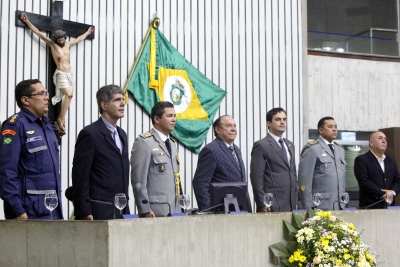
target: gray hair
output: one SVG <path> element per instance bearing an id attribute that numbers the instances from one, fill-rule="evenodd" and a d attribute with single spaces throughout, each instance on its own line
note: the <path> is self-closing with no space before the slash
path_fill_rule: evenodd
<path id="1" fill-rule="evenodd" d="M 120 94 L 124 95 L 124 91 L 119 86 L 115 85 L 107 85 L 102 87 L 97 91 L 96 96 L 97 101 L 100 114 L 104 113 L 103 112 L 103 110 L 101 106 L 101 102 L 106 102 L 104 103 L 109 104 L 113 94 Z"/>

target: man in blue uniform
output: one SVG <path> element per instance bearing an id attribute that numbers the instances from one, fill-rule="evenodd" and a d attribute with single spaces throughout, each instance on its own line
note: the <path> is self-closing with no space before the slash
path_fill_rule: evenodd
<path id="1" fill-rule="evenodd" d="M 47 91 L 38 79 L 21 81 L 16 87 L 15 92 L 16 102 L 21 111 L 7 119 L 2 126 L 0 148 L 0 196 L 4 201 L 4 208 L 5 218 L 21 220 L 34 219 L 50 219 L 50 212 L 44 205 L 45 194 L 56 191 L 58 198 L 58 207 L 52 211 L 53 219 L 62 219 L 61 194 L 61 182 L 59 164 L 59 152 L 57 139 L 53 126 L 45 115 L 48 110 L 49 95 Z"/>

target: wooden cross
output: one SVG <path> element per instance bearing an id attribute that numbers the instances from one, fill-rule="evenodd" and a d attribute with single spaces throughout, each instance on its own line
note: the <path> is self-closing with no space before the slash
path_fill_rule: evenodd
<path id="1" fill-rule="evenodd" d="M 16 12 L 16 26 L 27 27 L 25 23 L 20 20 L 21 14 L 24 13 L 28 15 L 30 21 L 34 25 L 40 30 L 48 31 L 51 37 L 55 30 L 61 30 L 65 31 L 68 35 L 72 36 L 77 37 L 81 35 L 87 31 L 89 27 L 94 26 L 86 24 L 80 23 L 67 20 L 63 20 L 63 1 L 50 1 L 51 6 L 50 11 L 50 16 L 46 16 L 27 12 L 18 10 Z M 55 94 L 56 87 L 53 82 L 53 75 L 57 68 L 57 67 L 51 55 L 50 48 L 47 46 L 49 56 L 48 59 L 48 73 L 47 88 L 50 95 L 50 100 Z M 52 121 L 56 121 L 60 112 L 61 102 L 56 105 L 49 105 L 49 109 L 48 116 Z M 94 32 L 85 38 L 88 40 L 94 39 Z"/>

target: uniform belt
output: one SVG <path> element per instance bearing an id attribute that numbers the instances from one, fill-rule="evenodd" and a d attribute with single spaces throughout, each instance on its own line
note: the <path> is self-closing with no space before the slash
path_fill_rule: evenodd
<path id="1" fill-rule="evenodd" d="M 44 194 L 57 192 L 54 190 L 27 190 L 27 193 L 30 194 Z"/>

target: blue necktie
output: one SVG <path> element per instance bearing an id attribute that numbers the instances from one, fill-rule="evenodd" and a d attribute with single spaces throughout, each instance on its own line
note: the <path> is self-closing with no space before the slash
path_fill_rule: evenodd
<path id="1" fill-rule="evenodd" d="M 116 144 L 116 145 L 119 149 L 121 154 L 122 154 L 122 146 L 118 133 L 117 129 L 115 129 L 113 133 L 114 140 Z"/>

